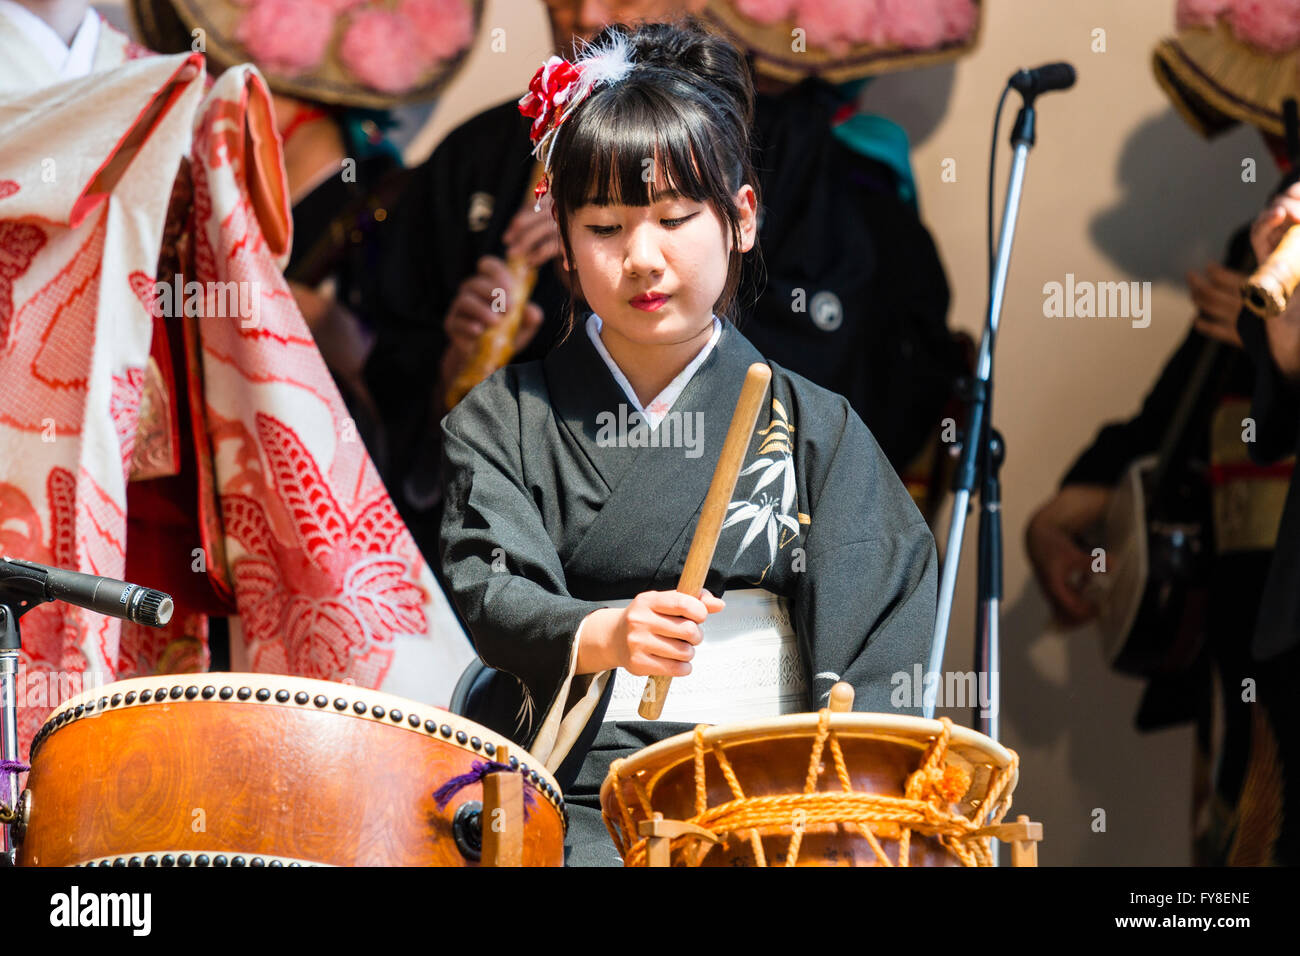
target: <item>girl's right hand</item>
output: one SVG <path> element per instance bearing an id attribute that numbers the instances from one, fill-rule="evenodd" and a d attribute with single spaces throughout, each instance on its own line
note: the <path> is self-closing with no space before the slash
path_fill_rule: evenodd
<path id="1" fill-rule="evenodd" d="M 725 603 L 705 589 L 699 599 L 675 590 L 641 592 L 625 609 L 605 608 L 594 612 L 585 619 L 578 652 L 577 673 L 594 673 L 620 666 L 635 676 L 659 675 L 673 677 L 683 677 L 689 675 L 695 647 L 704 638 L 700 626 L 709 614 L 722 610 Z"/>

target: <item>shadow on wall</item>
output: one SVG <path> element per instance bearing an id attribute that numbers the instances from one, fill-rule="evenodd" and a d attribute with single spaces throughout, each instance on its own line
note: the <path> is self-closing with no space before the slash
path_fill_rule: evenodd
<path id="1" fill-rule="evenodd" d="M 1189 725 L 1153 734 L 1137 732 L 1133 722 L 1144 684 L 1110 671 L 1102 656 L 1096 631 L 1090 627 L 1062 633 L 1049 629 L 1049 610 L 1032 577 L 1019 595 L 1004 605 L 1001 634 L 1002 739 L 1022 756 L 1021 777 L 1011 815 L 1021 811 L 1044 824 L 1043 866 L 1187 865 L 1190 861 L 1191 739 Z"/>
<path id="2" fill-rule="evenodd" d="M 871 79 L 859 98 L 860 107 L 868 112 L 883 115 L 904 127 L 913 151 L 928 138 L 942 122 L 947 113 L 955 79 L 955 64 L 949 63 L 932 67 L 887 74 Z"/>
<path id="3" fill-rule="evenodd" d="M 1241 127 L 1210 142 L 1195 133 L 1172 108 L 1136 127 L 1123 148 L 1117 173 L 1122 196 L 1113 206 L 1098 213 L 1090 223 L 1090 236 L 1097 247 L 1119 268 L 1142 280 L 1174 282 L 1182 287 L 1186 270 L 1221 259 L 1231 232 L 1258 213 L 1279 180 L 1278 170 L 1262 139 L 1252 128 Z M 1246 161 L 1253 165 L 1253 181 L 1243 181 Z"/>

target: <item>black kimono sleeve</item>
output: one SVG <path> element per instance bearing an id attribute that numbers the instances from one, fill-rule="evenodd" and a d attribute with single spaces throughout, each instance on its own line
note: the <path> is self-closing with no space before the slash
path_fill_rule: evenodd
<path id="1" fill-rule="evenodd" d="M 575 636 L 582 619 L 603 605 L 570 597 L 560 557 L 525 484 L 519 410 L 518 374 L 514 368 L 506 368 L 472 391 L 443 421 L 446 497 L 441 536 L 441 558 L 451 596 L 467 625 L 477 652 L 487 665 L 515 676 L 525 687 L 525 701 L 537 716 L 549 713 L 572 676 Z M 527 720 L 525 747 L 531 746 L 539 721 Z"/>
<path id="2" fill-rule="evenodd" d="M 1257 316 L 1243 310 L 1238 320 L 1238 330 L 1245 350 L 1254 364 L 1255 372 L 1250 415 L 1256 423 L 1255 438 L 1249 449 L 1252 459 L 1261 464 L 1269 464 L 1296 451 L 1297 435 L 1300 431 L 1300 391 L 1286 379 L 1272 358 L 1263 321 Z"/>
<path id="3" fill-rule="evenodd" d="M 912 674 L 915 663 L 927 668 L 936 613 L 938 564 L 933 535 L 867 427 L 845 403 L 829 425 L 829 441 L 803 446 L 809 468 L 821 480 L 818 487 L 809 487 L 812 516 L 807 542 L 807 570 L 797 578 L 794 612 L 797 632 L 811 640 L 814 707 L 824 707 L 832 683 L 842 679 L 855 688 L 854 711 L 920 713 L 919 708 L 899 708 L 890 702 L 894 674 Z"/>
<path id="4" fill-rule="evenodd" d="M 1079 484 L 1116 485 L 1132 463 L 1143 456 L 1155 453 L 1161 442 L 1203 350 L 1211 345 L 1211 340 L 1192 329 L 1163 367 L 1156 382 L 1144 399 L 1138 415 L 1127 421 L 1103 426 L 1090 446 L 1081 453 L 1062 479 L 1061 485 Z"/>
<path id="5" fill-rule="evenodd" d="M 1300 590 L 1296 585 L 1300 578 L 1300 484 L 1293 473 L 1289 486 L 1272 559 L 1267 575 L 1251 646 L 1252 653 L 1257 660 L 1269 660 L 1300 646 Z M 1256 375 L 1250 413 L 1256 424 L 1256 441 L 1250 445 L 1250 455 L 1257 463 L 1270 463 L 1289 454 L 1300 454 L 1300 392 L 1283 375 L 1270 353 L 1263 321 L 1244 311 L 1238 321 L 1238 329 L 1245 349 L 1254 362 Z"/>

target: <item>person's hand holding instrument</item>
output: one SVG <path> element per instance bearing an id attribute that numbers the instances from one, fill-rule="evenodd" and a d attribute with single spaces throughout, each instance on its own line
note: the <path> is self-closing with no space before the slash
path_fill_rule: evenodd
<path id="1" fill-rule="evenodd" d="M 1247 307 L 1263 317 L 1271 353 L 1280 371 L 1291 380 L 1300 380 L 1300 298 L 1292 295 L 1300 276 L 1300 183 L 1295 183 L 1274 197 L 1267 208 L 1254 221 L 1251 231 L 1251 241 L 1257 260 L 1263 264 L 1248 282 L 1244 292 Z"/>
<path id="2" fill-rule="evenodd" d="M 771 377 L 771 368 L 763 363 L 754 363 L 748 370 L 702 510 L 676 591 L 699 598 L 710 567 L 725 516 Z M 648 678 L 638 712 L 646 720 L 656 720 L 662 712 L 672 677 L 656 675 Z"/>
<path id="3" fill-rule="evenodd" d="M 1201 271 L 1188 271 L 1187 279 L 1192 298 L 1197 310 L 1193 321 L 1195 329 L 1203 335 L 1238 348 L 1243 348 L 1237 329 L 1237 318 L 1243 305 L 1243 285 L 1247 279 L 1244 274 L 1211 262 Z"/>
<path id="4" fill-rule="evenodd" d="M 471 352 L 463 364 L 453 363 L 454 376 L 450 379 L 444 399 L 446 411 L 452 409 L 470 390 L 508 362 L 511 357 L 535 332 L 542 319 L 540 307 L 529 302 L 537 277 L 537 266 L 558 249 L 558 233 L 545 205 L 541 213 L 525 217 L 521 212 L 504 235 L 509 246 L 504 266 L 494 257 L 484 257 L 479 264 L 479 273 L 462 284 L 461 291 L 448 315 L 446 326 L 453 355 L 459 350 Z M 534 205 L 533 190 L 543 171 L 540 166 L 535 167 L 525 202 L 529 209 Z M 501 294 L 507 295 L 506 311 L 498 312 L 494 305 Z"/>

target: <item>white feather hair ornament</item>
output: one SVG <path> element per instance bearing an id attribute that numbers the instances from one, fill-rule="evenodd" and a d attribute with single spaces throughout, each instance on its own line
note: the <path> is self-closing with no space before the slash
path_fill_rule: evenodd
<path id="1" fill-rule="evenodd" d="M 529 91 L 518 103 L 521 113 L 534 119 L 531 135 L 534 142 L 533 156 L 542 160 L 544 173 L 535 191 L 536 200 L 535 211 L 540 211 L 540 200 L 548 189 L 552 152 L 558 130 L 578 106 L 599 86 L 614 84 L 624 79 L 634 68 L 632 48 L 625 34 L 615 32 L 598 46 L 578 38 L 582 48 L 572 63 L 554 55 L 538 70 L 530 84 Z"/>

